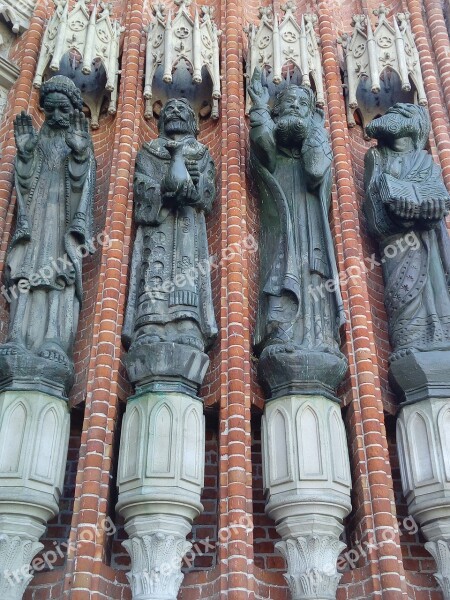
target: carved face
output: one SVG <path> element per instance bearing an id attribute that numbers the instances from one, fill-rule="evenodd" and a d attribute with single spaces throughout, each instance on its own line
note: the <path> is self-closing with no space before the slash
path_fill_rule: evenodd
<path id="1" fill-rule="evenodd" d="M 304 140 L 307 136 L 309 131 L 312 117 L 311 103 L 311 99 L 307 91 L 299 87 L 289 87 L 283 94 L 278 103 L 277 114 L 274 118 L 276 124 L 275 135 L 278 143 L 285 147 L 295 147 L 301 145 Z"/>
<path id="2" fill-rule="evenodd" d="M 286 116 L 296 116 L 302 119 L 306 119 L 310 114 L 311 110 L 310 103 L 310 99 L 306 91 L 299 87 L 297 88 L 290 87 L 283 95 L 279 107 L 279 118 L 282 118 Z"/>
<path id="3" fill-rule="evenodd" d="M 169 136 L 176 134 L 187 134 L 192 133 L 192 115 L 186 103 L 175 101 L 168 102 L 164 108 L 163 124 L 165 133 Z"/>
<path id="4" fill-rule="evenodd" d="M 68 97 L 64 94 L 57 92 L 52 92 L 45 97 L 43 103 L 43 107 L 46 119 L 46 123 L 52 128 L 57 129 L 67 129 L 70 124 L 69 116 L 73 113 L 74 109 Z"/>

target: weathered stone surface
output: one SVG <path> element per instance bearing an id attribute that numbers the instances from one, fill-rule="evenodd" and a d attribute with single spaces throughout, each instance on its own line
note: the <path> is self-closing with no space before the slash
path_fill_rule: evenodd
<path id="1" fill-rule="evenodd" d="M 346 370 L 346 360 L 339 350 L 339 325 L 344 322 L 342 299 L 340 295 L 334 249 L 328 220 L 331 186 L 331 169 L 332 155 L 322 110 L 316 108 L 314 92 L 308 87 L 290 85 L 278 94 L 271 112 L 268 106 L 269 94 L 261 82 L 261 72 L 256 68 L 249 91 L 253 104 L 250 113 L 251 171 L 258 189 L 261 209 L 260 259 L 260 293 L 254 344 L 263 364 L 260 369 L 260 379 L 269 397 L 282 389 L 288 390 L 297 380 L 316 383 L 318 375 L 326 393 L 340 382 Z M 304 367 L 311 353 L 324 353 L 334 357 L 330 360 L 324 359 L 329 368 L 315 371 Z M 301 391 L 294 384 L 294 391 L 318 393 L 317 386 L 306 386 Z M 273 390 L 269 374 L 278 371 Z M 284 386 L 281 376 L 285 365 Z"/>
<path id="2" fill-rule="evenodd" d="M 322 396 L 292 395 L 272 400 L 266 404 L 263 420 L 263 463 L 265 490 L 268 500 L 266 512 L 275 522 L 277 531 L 283 540 L 275 546 L 285 556 L 288 566 L 286 578 L 293 598 L 297 600 L 335 598 L 339 577 L 336 563 L 340 552 L 345 545 L 339 539 L 343 531 L 343 520 L 351 509 L 350 496 L 351 478 L 345 430 L 340 409 L 337 403 Z"/>
<path id="3" fill-rule="evenodd" d="M 450 400 L 448 395 L 447 398 L 434 398 L 403 405 L 400 411 L 397 423 L 397 442 L 403 491 L 408 504 L 409 513 L 420 525 L 423 534 L 428 541 L 426 547 L 436 560 L 438 570 L 436 577 L 444 593 L 446 599 L 450 598 L 450 554 L 449 550 L 450 536 L 450 436 Z"/>
<path id="4" fill-rule="evenodd" d="M 392 387 L 397 394 L 399 399 L 407 403 L 412 403 L 434 398 L 448 398 L 450 394 L 450 351 L 431 351 L 427 352 L 413 352 L 396 360 L 390 364 L 389 380 Z"/>
<path id="5" fill-rule="evenodd" d="M 15 168 L 17 207 L 16 229 L 9 246 L 6 262 L 6 296 L 10 304 L 10 323 L 7 343 L 0 346 L 0 389 L 35 389 L 65 397 L 73 382 L 73 368 L 72 352 L 82 297 L 82 257 L 92 251 L 93 217 L 92 208 L 95 183 L 95 162 L 87 121 L 81 112 L 82 104 L 80 93 L 70 79 L 58 75 L 43 85 L 41 91 L 41 105 L 45 114 L 45 122 L 39 134 L 34 130 L 30 116 L 23 112 L 17 116 L 14 124 L 17 153 Z"/>
<path id="6" fill-rule="evenodd" d="M 124 344 L 130 348 L 126 363 L 130 377 L 138 387 L 152 380 L 161 382 L 169 377 L 173 380 L 168 389 L 174 390 L 172 383 L 187 384 L 196 391 L 205 374 L 207 357 L 203 353 L 211 344 L 217 333 L 211 296 L 210 267 L 204 213 L 209 211 L 215 196 L 215 167 L 207 148 L 195 140 L 198 132 L 195 116 L 187 100 L 168 100 L 160 115 L 158 138 L 144 145 L 137 158 L 134 188 L 135 192 L 135 220 L 138 227 L 133 252 L 130 286 L 123 336 Z M 151 352 L 153 357 L 143 358 L 144 354 Z"/>
<path id="7" fill-rule="evenodd" d="M 25 391 L 17 392 L 9 391 L 0 394 L 0 598 L 7 600 L 19 600 L 32 577 L 29 573 L 30 561 L 43 546 L 38 541 L 45 531 L 47 521 L 56 515 L 59 509 L 59 500 L 63 485 L 69 436 L 70 418 L 67 404 L 64 400 L 38 392 Z"/>
<path id="8" fill-rule="evenodd" d="M 370 229 L 379 241 L 385 286 L 385 304 L 388 317 L 389 335 L 393 351 L 391 363 L 411 352 L 421 352 L 450 350 L 450 291 L 448 281 L 450 269 L 450 242 L 444 219 L 449 207 L 449 196 L 442 179 L 441 169 L 424 149 L 430 130 L 429 116 L 425 108 L 410 104 L 396 104 L 383 116 L 372 121 L 367 128 L 369 136 L 378 140 L 378 145 L 367 152 L 365 162 L 365 183 L 366 197 L 364 208 Z M 433 359 L 443 367 L 448 354 L 435 352 Z"/>
<path id="9" fill-rule="evenodd" d="M 183 578 L 181 570 L 181 559 L 192 545 L 185 541 L 193 520 L 203 509 L 200 498 L 204 477 L 204 457 L 205 439 L 203 405 L 199 399 L 185 394 L 160 392 L 139 395 L 129 400 L 122 430 L 118 475 L 119 497 L 117 508 L 125 520 L 125 528 L 130 538 L 124 545 L 132 558 L 132 568 L 128 577 L 132 588 L 133 598 L 137 600 L 175 600 Z"/>

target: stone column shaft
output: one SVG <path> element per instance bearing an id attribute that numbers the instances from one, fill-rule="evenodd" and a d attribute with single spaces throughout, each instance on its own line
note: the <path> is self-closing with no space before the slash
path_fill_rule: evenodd
<path id="1" fill-rule="evenodd" d="M 131 586 L 133 600 L 175 600 L 183 578 L 181 567 L 182 558 L 191 547 L 185 536 L 191 531 L 192 520 L 204 509 L 199 501 L 204 479 L 204 460 L 205 432 L 202 402 L 197 398 L 181 393 L 150 392 L 132 397 L 128 403 L 122 433 L 119 468 L 119 496 L 118 509 L 125 519 L 125 527 L 130 539 L 123 543 L 132 558 L 132 567 L 128 577 Z"/>
<path id="2" fill-rule="evenodd" d="M 403 405 L 400 411 L 397 424 L 397 445 L 399 456 L 403 492 L 407 501 L 410 514 L 420 524 L 423 534 L 428 541 L 425 546 L 436 560 L 438 570 L 435 576 L 442 589 L 445 600 L 450 600 L 450 427 L 450 398 L 430 398 L 418 402 Z"/>
<path id="3" fill-rule="evenodd" d="M 268 494 L 267 514 L 275 520 L 277 531 L 283 539 L 275 545 L 287 562 L 287 579 L 293 600 L 334 599 L 340 577 L 335 566 L 339 555 L 345 545 L 338 539 L 343 530 L 343 519 L 351 510 L 350 497 L 351 481 L 346 436 L 339 404 L 325 397 L 293 395 L 270 401 L 266 404 L 263 423 L 264 486 Z"/>
<path id="4" fill-rule="evenodd" d="M 70 417 L 66 401 L 40 392 L 24 391 L 8 391 L 0 394 L 0 599 L 5 600 L 20 600 L 32 576 L 30 572 L 30 562 L 43 547 L 39 540 L 45 531 L 47 521 L 57 514 L 60 495 L 63 486 L 70 427 Z"/>

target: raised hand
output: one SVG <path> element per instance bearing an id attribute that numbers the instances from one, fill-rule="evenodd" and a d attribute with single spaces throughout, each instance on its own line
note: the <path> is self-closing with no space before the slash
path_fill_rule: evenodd
<path id="1" fill-rule="evenodd" d="M 66 142 L 76 156 L 81 157 L 84 155 L 90 144 L 89 126 L 88 121 L 83 113 L 76 109 L 70 116 L 70 125 L 66 134 Z"/>
<path id="2" fill-rule="evenodd" d="M 37 143 L 38 137 L 36 132 L 33 127 L 31 116 L 24 111 L 17 115 L 14 121 L 14 133 L 17 150 L 21 158 L 28 161 L 32 156 Z"/>
<path id="3" fill-rule="evenodd" d="M 248 91 L 248 92 L 253 103 L 254 107 L 267 107 L 269 100 L 269 92 L 267 87 L 263 86 L 261 79 L 262 73 L 259 68 L 255 68 Z"/>

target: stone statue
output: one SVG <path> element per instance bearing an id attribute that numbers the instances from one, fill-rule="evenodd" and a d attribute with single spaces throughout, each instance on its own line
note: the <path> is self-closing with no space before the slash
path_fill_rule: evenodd
<path id="1" fill-rule="evenodd" d="M 430 154 L 424 150 L 430 130 L 430 122 L 426 108 L 410 104 L 396 104 L 383 116 L 373 120 L 367 127 L 367 135 L 378 140 L 378 145 L 367 152 L 365 162 L 365 183 L 366 197 L 364 208 L 370 230 L 379 239 L 385 286 L 385 304 L 388 316 L 389 334 L 393 353 L 391 357 L 392 361 L 414 351 L 450 350 L 450 244 L 444 217 L 448 213 L 449 196 L 442 179 L 441 170 L 434 162 Z"/>
<path id="2" fill-rule="evenodd" d="M 260 293 L 255 336 L 255 349 L 260 356 L 259 371 L 263 385 L 271 395 L 308 390 L 332 393 L 346 372 L 346 361 L 339 349 L 339 327 L 344 321 L 343 306 L 339 288 L 333 242 L 328 221 L 328 213 L 331 195 L 331 170 L 332 156 L 328 135 L 324 127 L 324 113 L 316 107 L 314 92 L 309 87 L 288 85 L 277 95 L 272 111 L 268 106 L 269 92 L 261 83 L 261 71 L 256 68 L 249 90 L 253 105 L 250 111 L 251 174 L 257 186 L 261 205 L 260 268 Z"/>
<path id="3" fill-rule="evenodd" d="M 171 100 L 165 104 L 159 118 L 159 137 L 144 145 L 137 157 L 134 186 L 135 198 L 135 219 L 137 230 L 133 253 L 128 303 L 123 333 L 123 343 L 130 349 L 125 360 L 130 379 L 139 386 L 166 381 L 166 388 L 171 382 L 177 390 L 187 387 L 190 393 L 195 392 L 203 377 L 209 361 L 204 352 L 211 344 L 217 333 L 212 302 L 208 248 L 204 214 L 210 210 L 215 197 L 215 166 L 207 148 L 196 140 L 198 132 L 195 114 L 186 99 Z"/>
<path id="4" fill-rule="evenodd" d="M 8 341 L 0 347 L 0 380 L 2 387 L 39 388 L 64 397 L 72 386 L 73 370 L 72 351 L 82 299 L 82 257 L 92 250 L 93 212 L 96 166 L 87 121 L 82 112 L 81 94 L 71 80 L 63 76 L 56 76 L 45 82 L 40 91 L 40 103 L 45 115 L 45 121 L 39 133 L 34 130 L 30 116 L 23 112 L 15 118 L 14 128 L 17 151 L 15 166 L 15 185 L 17 200 L 17 219 L 15 232 L 10 243 L 6 261 L 5 285 L 10 305 L 10 321 Z"/>

